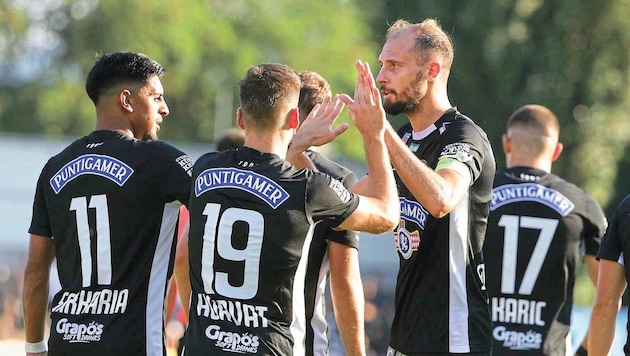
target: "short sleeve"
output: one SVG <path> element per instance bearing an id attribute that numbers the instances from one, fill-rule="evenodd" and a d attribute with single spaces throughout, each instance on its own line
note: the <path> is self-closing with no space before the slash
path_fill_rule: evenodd
<path id="1" fill-rule="evenodd" d="M 337 227 L 357 208 L 359 200 L 358 196 L 347 190 L 342 183 L 326 174 L 317 172 L 313 172 L 309 177 L 307 181 L 306 196 L 306 211 L 313 221 L 323 221 L 332 227 Z"/>

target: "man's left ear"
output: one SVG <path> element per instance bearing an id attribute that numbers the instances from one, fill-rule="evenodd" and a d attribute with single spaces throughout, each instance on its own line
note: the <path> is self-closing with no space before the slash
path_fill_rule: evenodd
<path id="1" fill-rule="evenodd" d="M 560 142 L 558 142 L 555 147 L 554 152 L 552 158 L 552 162 L 556 160 L 559 157 L 563 150 L 563 144 Z"/>
<path id="2" fill-rule="evenodd" d="M 297 129 L 297 128 L 299 125 L 299 112 L 298 108 L 294 108 L 290 110 L 289 115 L 289 128 L 292 129 Z"/>

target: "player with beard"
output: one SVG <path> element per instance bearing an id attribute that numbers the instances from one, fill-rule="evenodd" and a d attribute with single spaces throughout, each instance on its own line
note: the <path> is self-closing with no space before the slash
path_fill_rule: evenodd
<path id="1" fill-rule="evenodd" d="M 486 134 L 480 127 L 450 104 L 447 94 L 447 83 L 453 59 L 453 49 L 451 39 L 433 18 L 414 24 L 398 19 L 388 30 L 386 40 L 379 57 L 381 68 L 376 80 L 380 86 L 385 112 L 392 115 L 405 114 L 410 122 L 396 131 L 389 125 L 387 129 L 385 139 L 395 172 L 400 202 L 401 218 L 394 235 L 400 262 L 396 288 L 395 309 L 388 355 L 408 355 L 466 353 L 489 356 L 492 347 L 491 322 L 484 282 L 484 266 L 482 251 L 490 203 L 495 164 L 492 150 Z M 353 102 L 346 102 L 352 114 Z"/>
<path id="2" fill-rule="evenodd" d="M 189 156 L 172 146 L 156 140 L 164 116 L 169 114 L 160 78 L 165 74 L 163 66 L 142 54 L 129 52 L 116 52 L 99 57 L 87 76 L 86 90 L 96 109 L 96 128 L 92 133 L 75 141 L 47 162 L 39 178 L 33 206 L 29 252 L 24 278 L 24 310 L 26 349 L 27 355 L 46 355 L 44 332 L 51 261 L 56 258 L 61 289 L 53 298 L 48 346 L 50 355 L 166 355 L 164 326 L 165 294 L 173 265 L 179 208 L 188 202 L 190 193 L 192 161 Z"/>

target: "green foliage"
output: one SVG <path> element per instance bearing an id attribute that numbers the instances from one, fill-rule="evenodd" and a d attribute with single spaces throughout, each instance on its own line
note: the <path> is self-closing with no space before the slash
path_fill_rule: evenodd
<path id="1" fill-rule="evenodd" d="M 328 79 L 335 92 L 353 93 L 356 74 L 354 63 L 356 59 L 373 57 L 376 46 L 368 40 L 370 29 L 357 5 L 351 1 L 296 2 L 287 0 L 269 2 L 250 0 L 198 0 L 99 2 L 75 0 L 45 9 L 48 29 L 64 40 L 58 50 L 49 53 L 50 62 L 40 61 L 45 77 L 37 76 L 18 87 L 21 93 L 32 100 L 20 107 L 0 104 L 0 130 L 72 135 L 84 134 L 92 128 L 94 118 L 92 104 L 83 92 L 84 79 L 96 56 L 101 53 L 123 50 L 143 52 L 167 67 L 167 74 L 163 79 L 170 115 L 166 119 L 160 137 L 167 140 L 210 142 L 226 129 L 235 125 L 235 112 L 238 105 L 238 82 L 249 66 L 264 62 L 283 62 L 299 70 L 316 70 Z M 354 159 L 363 159 L 363 152 L 357 130 L 350 130 L 335 144 Z M 23 31 L 28 22 L 23 22 L 30 12 L 23 7 L 8 13 L 11 23 L 5 26 L 13 31 Z M 0 86 L 0 97 L 4 98 L 12 88 Z M 17 113 L 21 118 L 20 122 L 12 123 Z M 339 122 L 349 121 L 344 113 Z M 0 58 L 8 59 L 7 54 L 0 52 Z M 5 30 L 3 38 L 10 38 Z"/>

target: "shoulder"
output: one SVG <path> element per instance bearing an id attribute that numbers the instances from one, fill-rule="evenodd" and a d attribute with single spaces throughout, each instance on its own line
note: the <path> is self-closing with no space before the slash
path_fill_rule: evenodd
<path id="1" fill-rule="evenodd" d="M 307 154 L 311 159 L 316 168 L 321 172 L 325 173 L 331 176 L 336 179 L 343 181 L 346 186 L 349 184 L 353 184 L 357 181 L 356 176 L 353 171 L 315 151 L 308 150 Z"/>

